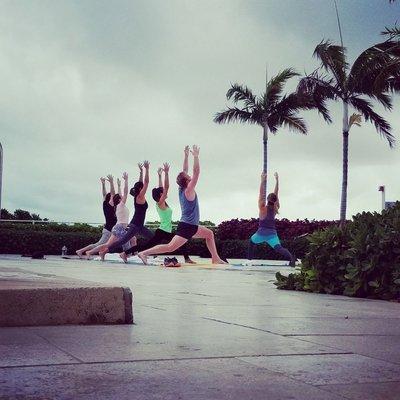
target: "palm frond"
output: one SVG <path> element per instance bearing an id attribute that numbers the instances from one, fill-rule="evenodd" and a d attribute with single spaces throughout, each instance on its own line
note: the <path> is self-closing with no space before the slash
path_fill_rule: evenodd
<path id="1" fill-rule="evenodd" d="M 300 97 L 301 98 L 305 96 L 310 98 L 306 101 L 313 101 L 314 106 L 323 117 L 325 121 L 329 123 L 332 122 L 329 112 L 326 105 L 326 100 L 334 100 L 341 97 L 341 93 L 340 88 L 336 86 L 335 81 L 322 75 L 316 70 L 311 74 L 301 79 L 297 87 L 297 92 Z"/>
<path id="2" fill-rule="evenodd" d="M 346 61 L 346 52 L 344 47 L 332 44 L 329 40 L 322 40 L 316 47 L 314 51 L 313 56 L 317 58 L 321 61 L 322 66 L 326 71 L 331 73 L 335 78 L 337 85 L 343 88 L 346 83 L 346 72 L 348 68 L 348 65 Z"/>
<path id="3" fill-rule="evenodd" d="M 391 132 L 391 127 L 389 123 L 382 117 L 374 111 L 370 102 L 366 100 L 356 96 L 349 97 L 349 101 L 353 107 L 363 115 L 366 121 L 370 121 L 374 124 L 377 131 L 384 138 L 388 141 L 390 147 L 393 147 L 395 143 L 395 139 Z"/>
<path id="4" fill-rule="evenodd" d="M 373 91 L 377 94 L 381 94 L 386 91 L 393 92 L 398 91 L 399 87 L 395 83 L 400 83 L 400 58 L 396 58 L 392 61 L 387 63 L 384 67 L 379 70 L 374 78 L 373 87 Z"/>
<path id="5" fill-rule="evenodd" d="M 292 113 L 289 114 L 284 116 L 282 116 L 281 124 L 285 127 L 289 128 L 289 130 L 294 132 L 296 133 L 307 134 L 307 127 L 305 122 L 302 118 L 297 116 Z"/>
<path id="6" fill-rule="evenodd" d="M 388 36 L 390 37 L 388 38 L 392 38 L 399 37 L 400 35 L 400 26 L 399 28 L 396 24 L 394 27 L 385 27 L 385 28 L 382 32 L 381 30 L 381 35 Z"/>
<path id="7" fill-rule="evenodd" d="M 235 104 L 240 101 L 244 102 L 245 107 L 249 108 L 250 107 L 254 107 L 256 103 L 256 97 L 248 87 L 246 86 L 235 83 L 236 84 L 232 84 L 226 95 L 226 96 L 228 100 L 232 100 Z"/>
<path id="8" fill-rule="evenodd" d="M 375 98 L 379 101 L 387 108 L 391 108 L 390 100 L 383 93 L 389 90 L 387 84 L 389 80 L 399 74 L 400 68 L 400 42 L 396 41 L 388 41 L 374 45 L 367 49 L 360 54 L 355 61 L 350 71 L 348 81 L 348 89 L 350 93 L 366 94 Z"/>
<path id="9" fill-rule="evenodd" d="M 273 105 L 281 99 L 282 95 L 282 91 L 286 82 L 291 78 L 300 75 L 292 68 L 286 68 L 268 81 L 266 91 L 262 98 L 263 103 L 266 109 L 271 106 L 269 105 Z"/>
<path id="10" fill-rule="evenodd" d="M 248 111 L 240 109 L 236 107 L 229 107 L 223 111 L 216 114 L 213 120 L 216 123 L 220 124 L 234 122 L 238 122 L 254 124 L 260 124 L 262 121 L 258 121 L 254 114 Z"/>
<path id="11" fill-rule="evenodd" d="M 302 78 L 299 82 L 297 88 L 297 92 L 302 94 L 306 93 L 322 99 L 330 99 L 334 100 L 341 97 L 340 87 L 337 86 L 336 82 L 325 75 L 322 75 L 317 69 L 310 74 Z"/>
<path id="12" fill-rule="evenodd" d="M 362 120 L 362 115 L 360 114 L 354 113 L 350 116 L 349 121 L 349 129 L 354 125 L 359 126 L 360 128 Z"/>

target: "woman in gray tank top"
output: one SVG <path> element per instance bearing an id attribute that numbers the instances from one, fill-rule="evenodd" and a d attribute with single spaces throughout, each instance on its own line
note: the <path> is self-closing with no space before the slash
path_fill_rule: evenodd
<path id="1" fill-rule="evenodd" d="M 193 156 L 193 171 L 192 178 L 188 173 L 188 168 L 189 146 L 185 146 L 184 155 L 183 171 L 178 174 L 177 181 L 179 188 L 179 196 L 182 213 L 182 216 L 175 235 L 169 243 L 165 245 L 158 245 L 137 254 L 146 265 L 148 255 L 164 254 L 173 252 L 182 246 L 191 238 L 200 238 L 206 240 L 207 247 L 211 254 L 213 264 L 227 264 L 219 256 L 216 247 L 213 231 L 203 226 L 199 225 L 200 216 L 198 198 L 195 189 L 200 174 L 199 151 L 199 147 L 194 145 L 190 151 Z"/>
<path id="2" fill-rule="evenodd" d="M 296 257 L 293 255 L 285 248 L 281 245 L 280 240 L 277 234 L 275 223 L 275 217 L 278 212 L 280 205 L 278 197 L 279 185 L 279 178 L 277 173 L 275 173 L 276 184 L 274 192 L 269 194 L 267 197 L 267 205 L 264 199 L 266 180 L 266 174 L 262 172 L 258 204 L 259 208 L 259 227 L 256 233 L 251 236 L 249 245 L 248 256 L 249 261 L 253 258 L 254 246 L 262 243 L 266 243 L 274 249 L 278 253 L 284 257 L 284 259 L 290 261 L 289 265 L 293 267 L 295 266 Z"/>

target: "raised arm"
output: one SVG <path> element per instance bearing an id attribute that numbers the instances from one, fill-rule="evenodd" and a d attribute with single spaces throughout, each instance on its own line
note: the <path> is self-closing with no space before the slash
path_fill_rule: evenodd
<path id="1" fill-rule="evenodd" d="M 108 176 L 107 174 L 107 180 L 110 184 L 110 197 L 109 204 L 112 206 L 114 206 L 114 200 L 115 190 L 114 185 L 113 176 L 109 174 Z"/>
<path id="2" fill-rule="evenodd" d="M 163 192 L 158 203 L 163 204 L 168 196 L 169 186 L 169 169 L 170 167 L 168 163 L 164 163 L 163 167 L 164 175 L 165 173 L 164 178 Z"/>
<path id="3" fill-rule="evenodd" d="M 186 196 L 190 201 L 190 199 L 194 199 L 195 195 L 195 188 L 197 184 L 199 178 L 200 172 L 199 153 L 200 149 L 197 145 L 193 145 L 191 152 L 193 156 L 193 171 L 192 178 L 189 183 L 186 189 Z"/>
<path id="4" fill-rule="evenodd" d="M 186 173 L 188 173 L 188 164 L 189 150 L 189 146 L 187 145 L 186 147 L 185 145 L 184 154 L 183 171 Z"/>
<path id="5" fill-rule="evenodd" d="M 277 172 L 274 173 L 275 181 L 275 186 L 274 193 L 277 197 L 278 196 L 279 186 L 279 177 Z"/>
<path id="6" fill-rule="evenodd" d="M 277 172 L 274 173 L 275 181 L 275 187 L 274 192 L 277 197 L 277 201 L 275 206 L 277 210 L 278 210 L 280 206 L 278 193 L 279 191 L 279 176 Z"/>
<path id="7" fill-rule="evenodd" d="M 138 167 L 140 172 L 139 179 L 140 182 L 143 182 L 143 163 L 138 163 Z"/>
<path id="8" fill-rule="evenodd" d="M 128 192 L 128 174 L 125 172 L 124 172 L 122 177 L 124 181 L 124 187 L 123 194 L 121 198 L 121 202 L 124 204 L 126 203 Z"/>
<path id="9" fill-rule="evenodd" d="M 260 210 L 264 207 L 265 207 L 265 200 L 266 186 L 267 174 L 263 172 L 261 175 L 261 180 L 260 185 L 258 202 L 258 206 Z"/>
<path id="10" fill-rule="evenodd" d="M 104 201 L 107 194 L 106 189 L 105 183 L 105 179 L 106 178 L 102 177 L 100 179 L 102 186 L 102 191 L 103 201 Z"/>
<path id="11" fill-rule="evenodd" d="M 121 181 L 118 177 L 117 180 L 117 187 L 118 193 L 122 198 L 121 185 Z"/>
<path id="12" fill-rule="evenodd" d="M 159 167 L 157 171 L 158 175 L 158 187 L 163 187 L 162 180 L 162 175 L 161 177 L 163 170 L 164 169 L 160 167 L 160 169 Z"/>
<path id="13" fill-rule="evenodd" d="M 144 180 L 143 183 L 143 187 L 137 197 L 137 201 L 140 203 L 145 201 L 145 195 L 147 191 L 149 183 L 149 167 L 150 165 L 149 161 L 144 161 L 143 165 L 145 170 Z"/>

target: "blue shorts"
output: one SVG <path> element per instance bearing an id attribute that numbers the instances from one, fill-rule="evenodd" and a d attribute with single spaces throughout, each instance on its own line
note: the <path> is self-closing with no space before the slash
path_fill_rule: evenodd
<path id="1" fill-rule="evenodd" d="M 281 245 L 280 240 L 275 230 L 271 230 L 266 232 L 260 232 L 260 230 L 259 229 L 256 233 L 251 236 L 250 240 L 255 244 L 267 243 L 267 244 L 273 248 L 274 248 L 279 245 Z"/>

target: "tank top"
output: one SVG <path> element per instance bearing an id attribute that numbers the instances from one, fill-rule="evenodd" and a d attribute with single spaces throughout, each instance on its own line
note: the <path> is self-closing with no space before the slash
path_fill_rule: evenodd
<path id="1" fill-rule="evenodd" d="M 156 202 L 156 209 L 158 213 L 160 220 L 160 224 L 159 229 L 160 229 L 166 232 L 171 233 L 172 231 L 172 210 L 168 205 L 166 209 L 161 209 Z"/>
<path id="2" fill-rule="evenodd" d="M 264 218 L 259 220 L 259 229 L 263 230 L 264 229 L 276 229 L 275 220 L 275 211 L 273 206 L 267 206 L 267 213 L 265 217 Z"/>
<path id="3" fill-rule="evenodd" d="M 180 204 L 182 212 L 181 222 L 184 222 L 193 225 L 199 225 L 199 221 L 200 217 L 198 199 L 197 194 L 195 195 L 195 199 L 191 201 L 186 198 L 185 194 L 185 190 L 179 189 L 179 194 Z"/>
<path id="4" fill-rule="evenodd" d="M 143 226 L 144 224 L 146 212 L 148 205 L 147 201 L 146 200 L 144 204 L 140 204 L 136 202 L 136 196 L 134 199 L 134 205 L 135 211 L 131 221 L 131 225 L 132 224 L 139 226 Z"/>
<path id="5" fill-rule="evenodd" d="M 108 201 L 103 201 L 103 211 L 106 223 L 105 222 L 104 229 L 111 231 L 113 227 L 117 222 L 117 219 L 114 207 L 110 205 Z"/>
<path id="6" fill-rule="evenodd" d="M 116 210 L 117 224 L 122 224 L 120 223 L 127 224 L 128 224 L 129 218 L 129 210 L 127 206 L 123 203 L 121 202 L 117 205 Z"/>

